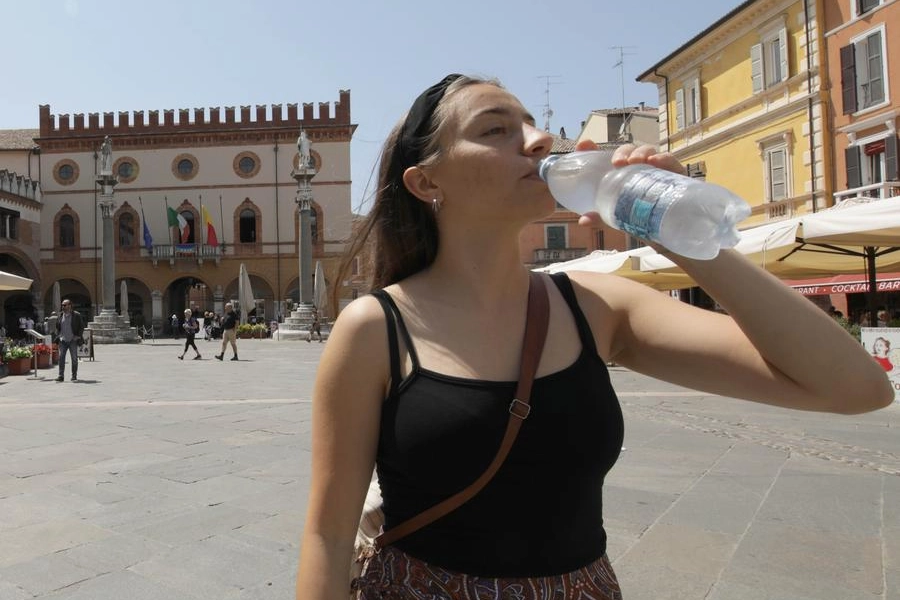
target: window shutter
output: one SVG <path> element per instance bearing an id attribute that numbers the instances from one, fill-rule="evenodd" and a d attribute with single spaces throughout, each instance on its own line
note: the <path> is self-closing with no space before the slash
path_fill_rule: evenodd
<path id="1" fill-rule="evenodd" d="M 898 142 L 896 134 L 885 139 L 885 181 L 896 181 L 900 180 L 900 175 L 898 167 L 898 159 L 897 150 Z"/>
<path id="2" fill-rule="evenodd" d="M 762 55 L 763 49 L 761 44 L 752 45 L 750 54 L 751 62 L 752 93 L 759 93 L 763 88 L 763 72 Z"/>
<path id="3" fill-rule="evenodd" d="M 692 85 L 692 92 L 693 100 L 692 104 L 693 116 L 693 123 L 700 123 L 702 113 L 701 102 L 701 90 L 699 82 L 699 78 L 693 80 Z"/>
<path id="4" fill-rule="evenodd" d="M 845 149 L 845 155 L 847 182 L 847 189 L 852 189 L 861 187 L 860 152 L 858 147 L 855 146 Z"/>
<path id="5" fill-rule="evenodd" d="M 842 97 L 842 110 L 843 114 L 853 114 L 857 109 L 855 54 L 854 44 L 851 44 L 840 48 L 841 77 Z"/>
<path id="6" fill-rule="evenodd" d="M 675 91 L 676 115 L 676 130 L 683 130 L 685 125 L 684 102 L 684 92 L 683 88 L 680 88 Z"/>
<path id="7" fill-rule="evenodd" d="M 783 28 L 779 31 L 778 40 L 780 52 L 781 68 L 781 80 L 783 81 L 787 79 L 789 75 L 788 66 L 788 49 L 787 30 Z"/>
<path id="8" fill-rule="evenodd" d="M 770 201 L 779 201 L 786 198 L 786 151 L 782 148 L 769 152 Z"/>

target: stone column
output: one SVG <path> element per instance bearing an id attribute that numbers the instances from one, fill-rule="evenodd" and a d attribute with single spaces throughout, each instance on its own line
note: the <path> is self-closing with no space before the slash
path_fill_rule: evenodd
<path id="1" fill-rule="evenodd" d="M 130 326 L 128 316 L 121 316 L 117 313 L 115 303 L 115 244 L 113 216 L 116 205 L 114 201 L 114 187 L 118 182 L 112 171 L 112 152 L 110 139 L 107 135 L 101 147 L 100 168 L 96 181 L 100 189 L 98 205 L 101 213 L 102 231 L 102 288 L 101 311 L 87 327 L 90 332 L 94 344 L 133 343 L 141 341 L 136 328 Z"/>
<path id="2" fill-rule="evenodd" d="M 103 286 L 102 287 L 102 298 L 101 313 L 116 313 L 115 300 L 115 255 L 113 221 L 113 215 L 115 204 L 111 198 L 105 198 L 99 202 L 102 222 L 102 258 L 101 265 Z"/>
<path id="3" fill-rule="evenodd" d="M 299 158 L 297 168 L 291 171 L 291 176 L 297 183 L 297 194 L 295 200 L 298 206 L 299 216 L 299 233 L 298 250 L 299 272 L 299 303 L 278 327 L 277 340 L 307 340 L 309 326 L 312 322 L 314 309 L 313 300 L 313 252 L 311 228 L 311 209 L 313 198 L 311 181 L 317 173 L 310 149 L 310 142 L 304 131 L 298 141 Z"/>

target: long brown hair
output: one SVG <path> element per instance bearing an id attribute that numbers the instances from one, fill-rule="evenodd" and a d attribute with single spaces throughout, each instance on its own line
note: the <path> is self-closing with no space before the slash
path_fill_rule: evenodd
<path id="1" fill-rule="evenodd" d="M 439 138 L 448 116 L 448 98 L 466 86 L 485 83 L 502 87 L 497 80 L 460 76 L 448 85 L 430 120 L 425 132 L 417 142 L 419 159 L 415 164 L 404 164 L 397 157 L 401 133 L 406 122 L 406 116 L 394 127 L 386 140 L 380 157 L 378 183 L 373 206 L 351 243 L 339 272 L 338 282 L 346 278 L 353 260 L 371 240 L 370 250 L 372 279 L 371 288 L 378 289 L 388 286 L 414 274 L 429 266 L 435 259 L 439 245 L 438 227 L 432 208 L 409 192 L 402 180 L 404 170 L 411 166 L 427 166 L 435 164 L 442 156 Z"/>

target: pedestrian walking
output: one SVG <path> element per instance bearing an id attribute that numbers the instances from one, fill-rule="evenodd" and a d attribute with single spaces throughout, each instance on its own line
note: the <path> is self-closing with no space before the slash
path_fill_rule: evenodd
<path id="1" fill-rule="evenodd" d="M 194 350 L 195 354 L 194 360 L 199 360 L 202 358 L 196 346 L 195 341 L 196 334 L 199 330 L 199 321 L 194 317 L 191 309 L 184 309 L 184 321 L 182 327 L 185 333 L 186 338 L 183 353 L 178 356 L 179 360 L 183 360 L 184 356 L 190 347 Z"/>
<path id="2" fill-rule="evenodd" d="M 450 75 L 421 94 L 385 142 L 374 203 L 350 250 L 350 259 L 375 238 L 373 294 L 354 301 L 340 314 L 318 366 L 313 395 L 311 477 L 296 592 L 298 600 L 341 599 L 352 589 L 361 600 L 482 598 L 620 600 L 622 595 L 606 551 L 603 482 L 621 452 L 624 430 L 623 415 L 604 362 L 612 361 L 651 377 L 712 393 L 801 410 L 846 413 L 871 411 L 891 404 L 894 395 L 884 372 L 863 347 L 822 310 L 735 251 L 725 250 L 712 260 L 691 260 L 664 252 L 728 312 L 721 314 L 685 304 L 630 280 L 600 273 L 537 274 L 522 267 L 518 242 L 522 228 L 553 213 L 557 204 L 538 172 L 538 163 L 552 151 L 553 136 L 539 128 L 522 103 L 495 81 Z M 376 465 L 386 534 L 364 557 L 361 576 L 348 582 L 354 541 L 366 492 Z M 678 173 L 685 169 L 671 154 L 627 144 L 614 151 L 613 166 L 647 165 Z M 599 215 L 590 212 L 581 222 L 600 227 Z M 578 149 L 595 149 L 593 142 L 583 141 Z M 654 171 L 654 185 L 668 174 Z"/>
<path id="3" fill-rule="evenodd" d="M 66 361 L 66 355 L 70 353 L 71 363 L 71 381 L 78 381 L 78 345 L 83 335 L 84 327 L 84 321 L 81 314 L 73 309 L 70 299 L 64 299 L 61 304 L 61 313 L 56 322 L 56 331 L 58 336 L 59 352 L 59 361 L 57 382 L 64 381 Z"/>
<path id="4" fill-rule="evenodd" d="M 222 319 L 221 328 L 222 326 L 222 343 L 221 352 L 214 357 L 222 362 L 224 357 L 224 353 L 228 344 L 232 345 L 233 357 L 229 360 L 238 361 L 238 355 L 236 341 L 236 336 L 237 316 L 231 303 L 225 304 L 225 313 Z"/>

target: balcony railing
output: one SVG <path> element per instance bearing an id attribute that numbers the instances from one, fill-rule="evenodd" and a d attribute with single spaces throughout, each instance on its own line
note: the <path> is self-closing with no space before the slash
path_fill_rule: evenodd
<path id="1" fill-rule="evenodd" d="M 549 263 L 570 260 L 584 256 L 589 252 L 586 248 L 572 248 L 558 249 L 540 248 L 534 250 L 534 263 Z"/>
<path id="2" fill-rule="evenodd" d="M 883 199 L 900 196 L 900 181 L 887 181 L 836 192 L 833 195 L 835 205 L 844 200 L 857 197 L 875 199 Z"/>
<path id="3" fill-rule="evenodd" d="M 222 246 L 213 246 L 205 244 L 176 244 L 164 245 L 154 245 L 150 256 L 154 261 L 163 260 L 216 260 L 220 259 L 224 254 Z"/>

